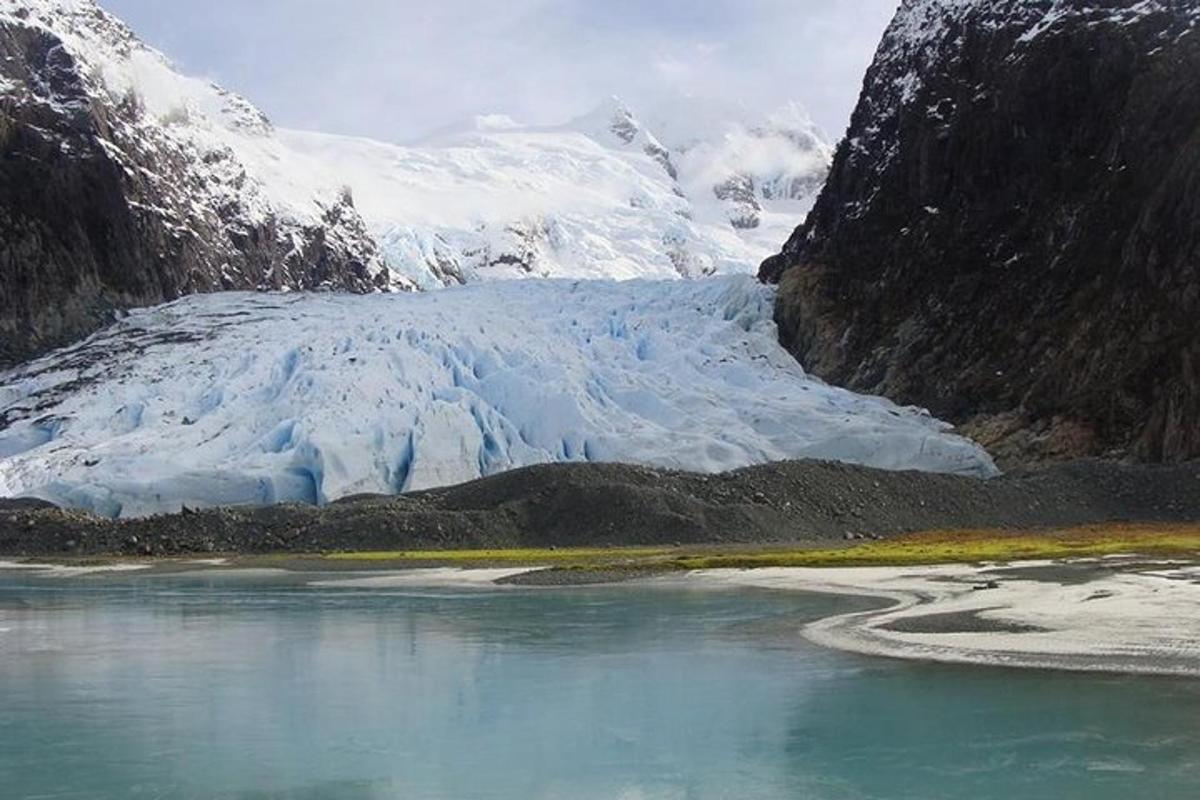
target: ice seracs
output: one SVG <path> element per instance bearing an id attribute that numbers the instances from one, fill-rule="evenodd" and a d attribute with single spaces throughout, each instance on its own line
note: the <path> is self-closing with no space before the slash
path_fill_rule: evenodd
<path id="1" fill-rule="evenodd" d="M 462 481 L 524 465 L 562 461 L 609 461 L 714 471 L 791 457 L 838 459 L 877 466 L 991 475 L 995 470 L 984 451 L 919 410 L 844 391 L 810 378 L 778 344 L 772 316 L 773 292 L 746 275 L 695 281 L 567 281 L 505 282 L 402 295 L 225 294 L 193 297 L 134 313 L 91 339 L 0 376 L 0 495 L 29 495 L 110 515 L 141 515 L 198 506 L 289 501 L 324 502 L 359 492 L 395 493 Z"/>

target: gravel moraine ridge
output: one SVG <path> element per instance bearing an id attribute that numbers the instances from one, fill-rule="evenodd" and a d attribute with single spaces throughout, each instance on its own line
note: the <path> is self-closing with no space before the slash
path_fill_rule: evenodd
<path id="1" fill-rule="evenodd" d="M 1200 522 L 1200 463 L 1164 466 L 1085 461 L 1062 464 L 987 480 L 917 472 L 891 472 L 828 462 L 800 461 L 753 467 L 716 475 L 664 471 L 626 465 L 564 464 L 531 467 L 456 486 L 395 497 L 353 497 L 322 507 L 292 505 L 214 509 L 118 522 L 26 501 L 0 500 L 0 554 L 12 556 L 181 555 L 204 553 L 306 553 L 327 551 L 829 541 L 949 528 L 1025 529 L 1120 521 L 1155 522 Z"/>

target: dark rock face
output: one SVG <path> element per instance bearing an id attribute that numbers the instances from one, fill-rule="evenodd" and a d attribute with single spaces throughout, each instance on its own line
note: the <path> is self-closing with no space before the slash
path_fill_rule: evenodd
<path id="1" fill-rule="evenodd" d="M 807 367 L 831 381 L 928 407 L 936 414 L 958 421 L 1001 455 L 1053 457 L 1096 453 L 1172 461 L 1200 457 L 1200 3 L 1169 0 L 906 0 L 886 34 L 826 186 L 808 220 L 777 255 L 763 265 L 762 278 L 781 282 L 778 314 L 783 340 Z"/>
<path id="2" fill-rule="evenodd" d="M 135 93 L 115 98 L 103 85 L 97 65 L 87 63 L 56 33 L 56 24 L 81 29 L 120 52 L 142 47 L 125 27 L 97 8 L 51 12 L 37 6 L 0 15 L 0 366 L 10 364 L 92 332 L 111 320 L 114 310 L 166 301 L 187 293 L 232 289 L 274 288 L 372 290 L 380 279 L 374 246 L 348 195 L 330 198 L 320 216 L 303 222 L 285 218 L 266 205 L 234 153 L 226 148 L 199 152 L 170 130 L 188 121 L 150 118 Z M 270 124 L 240 97 L 224 94 L 229 110 L 243 116 L 249 134 L 271 136 Z"/>

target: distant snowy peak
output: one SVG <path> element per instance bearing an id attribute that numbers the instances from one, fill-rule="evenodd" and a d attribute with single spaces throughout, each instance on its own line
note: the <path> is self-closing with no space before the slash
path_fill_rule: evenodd
<path id="1" fill-rule="evenodd" d="M 693 278 L 712 274 L 748 272 L 783 240 L 808 209 L 828 169 L 830 151 L 799 109 L 791 109 L 753 127 L 731 124 L 710 144 L 673 152 L 626 104 L 612 97 L 591 112 L 560 126 L 525 126 L 504 115 L 485 115 L 438 131 L 409 147 L 364 139 L 285 130 L 279 136 L 293 153 L 293 171 L 311 176 L 324 172 L 349 186 L 391 272 L 400 279 L 426 289 L 481 280 L 558 277 L 581 278 Z M 746 198 L 732 196 L 725 187 L 736 179 Z"/>
<path id="2" fill-rule="evenodd" d="M 803 218 L 823 184 L 832 158 L 833 150 L 803 109 L 793 104 L 780 109 L 760 124 L 731 124 L 722 136 L 711 141 L 696 143 L 681 154 L 680 161 L 685 180 L 693 193 L 711 183 L 715 196 L 723 203 L 726 216 L 735 227 L 753 230 L 767 224 L 772 238 L 777 238 L 778 228 L 767 223 L 772 210 L 791 218 Z"/>
<path id="3" fill-rule="evenodd" d="M 834 151 L 805 110 L 794 101 L 759 121 L 743 111 L 719 121 L 715 111 L 703 112 L 692 134 L 668 145 L 616 96 L 589 114 L 572 122 L 569 127 L 585 132 L 601 143 L 643 152 L 659 162 L 673 179 L 682 183 L 685 194 L 694 200 L 706 200 L 710 194 L 726 205 L 729 222 L 737 229 L 755 228 L 761 223 L 762 201 L 785 200 L 812 201 L 822 184 Z"/>
<path id="4" fill-rule="evenodd" d="M 280 132 L 296 158 L 348 184 L 391 272 L 425 289 L 486 280 L 558 277 L 583 278 L 677 278 L 743 270 L 754 252 L 729 229 L 700 228 L 689 221 L 689 205 L 661 167 L 643 154 L 610 149 L 579 132 L 561 128 L 507 128 L 501 129 L 444 131 L 418 146 L 404 147 L 364 139 L 294 131 Z"/>
<path id="5" fill-rule="evenodd" d="M 653 134 L 649 132 L 629 108 L 617 97 L 613 96 L 590 113 L 571 122 L 568 127 L 582 132 L 599 142 L 608 146 L 632 150 L 643 153 L 659 163 L 673 180 L 678 180 L 678 172 L 671 159 L 671 152 Z"/>

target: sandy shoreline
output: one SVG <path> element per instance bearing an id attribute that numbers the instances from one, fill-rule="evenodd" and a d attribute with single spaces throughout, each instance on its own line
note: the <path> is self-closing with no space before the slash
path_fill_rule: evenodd
<path id="1" fill-rule="evenodd" d="M 1200 565 L 1103 559 L 1072 562 L 1032 562 L 1000 566 L 862 567 L 842 569 L 773 569 L 695 573 L 689 578 L 724 585 L 867 596 L 892 601 L 886 608 L 820 619 L 804 627 L 803 636 L 821 646 L 868 655 L 950 663 L 1141 674 L 1200 676 Z"/>
<path id="2" fill-rule="evenodd" d="M 751 570 L 711 570 L 643 578 L 642 583 L 732 588 L 743 587 L 872 597 L 888 602 L 881 608 L 820 619 L 805 626 L 801 635 L 820 646 L 867 655 L 949 663 L 1137 674 L 1200 677 L 1200 564 L 1129 558 L 1106 558 L 1065 561 L 1036 561 L 999 565 L 948 565 L 921 567 L 775 568 Z M 315 581 L 311 585 L 322 588 L 466 587 L 519 583 L 514 577 L 539 575 L 540 570 L 517 568 L 481 570 L 414 570 L 371 577 Z"/>
<path id="3" fill-rule="evenodd" d="M 1137 674 L 1200 677 L 1200 563 L 1129 557 L 1003 564 L 824 568 L 782 567 L 747 570 L 719 569 L 639 577 L 632 583 L 721 589 L 754 588 L 879 598 L 880 608 L 824 618 L 805 625 L 799 633 L 817 645 L 865 655 L 947 663 Z M 402 588 L 468 588 L 481 590 L 563 587 L 577 581 L 540 581 L 538 576 L 558 573 L 536 565 L 477 569 L 448 567 L 351 571 L 313 575 L 304 584 L 315 589 L 382 590 Z M 74 567 L 42 563 L 0 562 L 0 572 L 62 578 L 136 572 L 144 576 L 222 574 L 232 577 L 257 570 L 219 559 L 169 562 L 154 569 L 131 563 Z M 579 584 L 608 582 L 603 571 L 592 580 L 581 570 Z M 273 573 L 303 576 L 304 570 L 275 569 Z"/>

